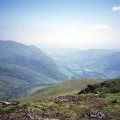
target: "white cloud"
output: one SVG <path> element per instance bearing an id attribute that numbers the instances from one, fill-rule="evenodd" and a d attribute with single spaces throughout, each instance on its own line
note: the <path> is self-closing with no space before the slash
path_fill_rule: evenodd
<path id="1" fill-rule="evenodd" d="M 120 11 L 120 5 L 118 6 L 114 6 L 112 7 L 112 11 Z"/>
<path id="2" fill-rule="evenodd" d="M 95 25 L 94 24 L 93 29 L 98 30 L 105 30 L 109 28 L 109 26 L 104 24 L 96 24 L 98 25 Z"/>

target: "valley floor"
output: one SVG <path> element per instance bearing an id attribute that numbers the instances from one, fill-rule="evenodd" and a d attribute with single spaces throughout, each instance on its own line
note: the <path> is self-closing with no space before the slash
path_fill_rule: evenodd
<path id="1" fill-rule="evenodd" d="M 97 96 L 93 94 L 73 95 L 59 96 L 55 98 L 44 99 L 35 101 L 28 102 L 22 101 L 17 104 L 5 105 L 0 105 L 0 120 L 120 120 L 120 93 L 115 93 L 117 94 L 106 94 Z"/>

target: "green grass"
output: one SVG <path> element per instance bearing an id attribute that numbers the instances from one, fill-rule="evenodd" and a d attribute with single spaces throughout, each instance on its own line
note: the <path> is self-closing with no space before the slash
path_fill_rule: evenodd
<path id="1" fill-rule="evenodd" d="M 113 93 L 120 93 L 120 78 L 115 78 L 117 79 L 111 79 L 103 82 L 99 84 L 89 85 L 84 89 L 83 90 L 79 92 L 79 94 L 86 93 L 94 93 L 99 92 L 100 94 Z"/>
<path id="2" fill-rule="evenodd" d="M 30 110 L 32 110 L 36 112 L 34 113 L 38 113 L 37 118 L 41 119 L 49 118 L 48 115 L 52 116 L 51 118 L 53 118 L 63 120 L 67 120 L 86 119 L 85 115 L 86 111 L 97 112 L 101 112 L 106 115 L 110 116 L 112 120 L 113 119 L 118 120 L 120 113 L 120 93 L 107 93 L 101 94 L 97 96 L 93 93 L 83 94 L 76 94 L 81 89 L 85 88 L 88 84 L 103 84 L 98 82 L 102 82 L 98 80 L 82 79 L 78 79 L 80 80 L 74 80 L 68 81 L 61 83 L 55 85 L 44 89 L 39 91 L 35 94 L 31 96 L 24 100 L 21 100 L 18 105 L 15 106 L 15 108 L 22 110 L 20 114 L 22 114 L 26 113 Z M 59 96 L 62 95 L 64 95 L 76 96 L 80 98 L 76 101 L 61 101 L 62 99 L 58 102 L 50 101 L 53 99 L 51 99 L 47 101 L 41 101 L 39 100 L 45 98 L 43 99 Z M 2 109 L 0 109 L 1 111 L 9 114 L 10 116 L 14 114 L 17 116 L 19 114 L 14 111 L 11 106 L 6 106 Z M 113 103 L 116 99 L 118 102 Z M 108 81 L 108 82 L 112 83 L 109 81 Z"/>
<path id="3" fill-rule="evenodd" d="M 34 100 L 49 98 L 63 95 L 68 95 L 66 94 L 70 95 L 73 94 L 77 94 L 78 92 L 84 88 L 89 84 L 93 84 L 101 82 L 100 80 L 90 79 L 79 79 L 75 80 L 72 80 L 63 82 L 49 87 L 38 91 L 34 94 L 29 97 L 28 98 L 28 99 L 33 100 Z"/>
<path id="4" fill-rule="evenodd" d="M 105 94 L 98 98 L 98 100 L 104 103 L 106 103 L 106 106 L 105 106 L 101 108 L 96 108 L 93 110 L 104 112 L 110 112 L 108 113 L 114 112 L 120 110 L 120 98 L 120 93 L 109 93 Z M 119 102 L 115 103 L 112 102 L 116 100 L 119 101 Z"/>
<path id="5" fill-rule="evenodd" d="M 120 93 L 116 93 L 110 94 L 112 93 L 106 93 L 108 94 L 104 94 L 101 99 L 107 101 L 111 101 L 117 99 L 115 100 L 120 100 Z"/>

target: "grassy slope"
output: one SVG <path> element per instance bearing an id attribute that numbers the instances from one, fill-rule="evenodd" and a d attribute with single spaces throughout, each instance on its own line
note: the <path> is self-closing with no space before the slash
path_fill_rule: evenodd
<path id="1" fill-rule="evenodd" d="M 36 92 L 36 93 L 29 97 L 31 98 L 29 98 L 30 100 L 33 99 L 33 100 L 47 98 L 59 96 L 61 95 L 74 94 L 78 93 L 78 91 L 83 89 L 84 88 L 89 84 L 93 84 L 101 82 L 100 81 L 100 80 L 84 79 L 79 79 L 75 80 L 72 80 L 61 83 L 55 85 L 44 89 Z"/>
<path id="2" fill-rule="evenodd" d="M 24 93 L 25 94 L 27 89 L 29 88 L 29 89 L 33 87 L 35 86 L 33 85 L 44 84 L 56 83 L 56 80 L 54 80 L 43 75 L 39 73 L 28 68 L 17 65 L 9 64 L 0 64 L 0 99 L 11 98 L 17 97 L 19 93 L 19 96 Z"/>
<path id="3" fill-rule="evenodd" d="M 29 86 L 31 85 L 27 82 L 23 80 L 14 78 L 7 76 L 1 76 L 0 74 L 0 99 L 8 99 L 12 98 L 17 97 L 18 93 L 19 95 L 19 96 L 23 94 L 24 91 L 25 93 L 25 89 L 26 90 L 28 86 Z"/>
<path id="4" fill-rule="evenodd" d="M 79 90 L 85 88 L 86 85 L 89 84 L 94 84 L 94 83 L 98 85 L 98 88 L 94 90 L 101 92 L 100 96 L 95 96 L 94 93 L 78 95 L 74 95 L 77 96 L 78 96 L 82 99 L 79 101 L 79 99 L 77 103 L 76 101 L 75 104 L 68 102 L 67 103 L 65 102 L 62 103 L 60 102 L 57 104 L 53 102 L 51 102 L 41 103 L 42 107 L 46 110 L 46 114 L 49 110 L 50 114 L 54 114 L 50 111 L 55 109 L 55 111 L 61 111 L 67 115 L 62 117 L 60 114 L 59 118 L 66 119 L 66 116 L 70 119 L 76 120 L 78 116 L 81 117 L 78 119 L 85 119 L 82 114 L 86 112 L 87 111 L 97 112 L 101 112 L 105 114 L 105 120 L 112 119 L 119 120 L 120 112 L 120 78 L 116 78 L 118 79 L 112 79 L 107 81 L 101 82 L 93 80 L 74 80 L 62 83 L 52 87 L 46 89 L 37 93 L 36 94 L 37 97 L 39 94 L 42 99 L 42 95 L 47 95 L 51 97 L 51 95 L 56 96 L 68 94 L 74 94 L 78 93 Z M 113 102 L 117 100 L 118 102 L 115 103 Z M 67 113 L 70 113 L 68 116 Z M 40 107 L 38 110 L 41 109 Z M 80 114 L 81 116 L 79 116 Z M 44 93 L 46 94 L 43 94 Z M 52 93 L 54 94 L 51 94 Z"/>
<path id="5" fill-rule="evenodd" d="M 26 67 L 21 66 L 12 64 L 2 64 L 4 63 L 0 64 L 0 75 L 9 76 L 14 78 L 23 80 L 29 82 L 29 83 L 34 85 L 39 84 L 48 84 L 54 82 L 52 83 L 56 82 L 56 81 L 39 73 Z"/>
<path id="6" fill-rule="evenodd" d="M 49 99 L 46 99 L 42 101 L 38 100 L 42 98 L 44 94 L 40 94 L 33 99 L 35 100 L 34 102 L 32 98 L 30 103 L 30 101 L 22 101 L 17 105 L 6 106 L 0 105 L 0 115 L 2 119 L 7 120 L 11 120 L 14 118 L 18 119 L 22 118 L 25 120 L 27 120 L 31 118 L 29 117 L 33 117 L 33 119 L 38 119 L 42 120 L 47 119 L 69 120 L 101 120 L 120 120 L 120 94 L 117 90 L 116 92 L 118 93 L 106 93 L 106 91 L 100 95 L 96 96 L 94 93 L 78 95 L 75 91 L 77 91 L 78 94 L 78 90 L 82 89 L 84 85 L 92 83 L 96 83 L 96 82 L 100 85 L 104 85 L 101 83 L 99 84 L 99 81 L 95 80 L 74 80 L 66 82 L 47 88 L 42 91 L 39 91 L 39 92 L 35 94 L 38 95 L 38 93 L 40 93 L 54 89 L 57 90 L 57 89 L 64 92 L 62 93 L 65 93 L 65 90 L 69 89 L 66 94 L 70 94 L 66 96 L 61 97 L 57 97 L 57 99 L 53 98 Z M 120 85 L 119 83 L 120 79 L 115 79 L 113 80 L 105 82 L 108 84 L 106 85 L 110 84 L 115 87 L 112 87 L 111 89 L 115 88 L 117 83 Z M 100 116 L 90 116 L 91 114 L 96 115 L 101 112 L 103 118 L 99 118 Z M 76 95 L 70 95 L 72 93 L 74 93 L 74 91 Z M 60 89 L 57 87 L 62 87 L 62 89 Z M 71 99 L 76 97 L 78 99 Z M 45 95 L 45 97 L 48 97 L 46 94 Z M 53 91 L 50 91 L 50 95 L 51 93 Z M 16 111 L 20 111 L 21 112 L 16 112 Z M 60 95 L 59 93 L 56 95 Z M 117 102 L 113 102 L 116 101 L 117 99 Z"/>

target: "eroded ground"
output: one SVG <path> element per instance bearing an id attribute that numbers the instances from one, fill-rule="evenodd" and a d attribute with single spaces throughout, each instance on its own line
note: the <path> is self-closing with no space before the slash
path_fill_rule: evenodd
<path id="1" fill-rule="evenodd" d="M 24 102 L 12 105 L 0 105 L 0 120 L 100 120 L 120 120 L 120 94 L 108 94 L 100 96 L 96 96 L 93 94 L 89 94 L 85 95 L 74 95 L 68 96 L 70 95 L 64 96 L 60 96 L 55 98 L 47 99 L 31 102 Z"/>

